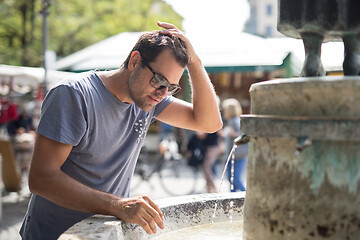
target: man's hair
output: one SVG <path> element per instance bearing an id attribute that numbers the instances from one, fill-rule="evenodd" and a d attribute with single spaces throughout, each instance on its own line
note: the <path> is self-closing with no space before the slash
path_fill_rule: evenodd
<path id="1" fill-rule="evenodd" d="M 179 38 L 175 36 L 160 34 L 158 30 L 153 32 L 147 32 L 142 34 L 123 64 L 127 69 L 132 52 L 136 51 L 140 52 L 142 59 L 142 66 L 145 66 L 143 62 L 151 62 L 155 61 L 157 57 L 163 50 L 168 49 L 174 57 L 179 64 L 184 67 L 188 64 L 189 58 L 188 53 L 184 45 L 183 41 Z"/>

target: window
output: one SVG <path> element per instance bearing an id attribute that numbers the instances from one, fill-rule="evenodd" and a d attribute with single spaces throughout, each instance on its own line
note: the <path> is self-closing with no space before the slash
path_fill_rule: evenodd
<path id="1" fill-rule="evenodd" d="M 271 26 L 267 26 L 266 29 L 266 37 L 272 37 L 273 33 L 272 32 L 272 27 Z"/>
<path id="2" fill-rule="evenodd" d="M 272 5 L 268 4 L 266 8 L 266 12 L 268 16 L 271 16 L 272 14 Z"/>

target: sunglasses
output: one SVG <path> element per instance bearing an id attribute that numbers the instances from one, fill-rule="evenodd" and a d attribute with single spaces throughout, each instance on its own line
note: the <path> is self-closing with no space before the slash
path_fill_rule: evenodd
<path id="1" fill-rule="evenodd" d="M 167 94 L 168 96 L 176 94 L 181 88 L 178 84 L 170 84 L 167 79 L 156 73 L 155 72 L 149 65 L 146 61 L 143 60 L 144 65 L 151 71 L 154 75 L 150 80 L 149 82 L 151 86 L 158 90 L 163 90 L 161 89 L 167 88 Z"/>

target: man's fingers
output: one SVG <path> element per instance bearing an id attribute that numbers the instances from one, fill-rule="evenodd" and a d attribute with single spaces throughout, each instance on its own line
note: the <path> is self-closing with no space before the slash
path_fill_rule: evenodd
<path id="1" fill-rule="evenodd" d="M 140 197 L 136 197 L 128 199 L 123 199 L 122 207 L 122 211 L 120 212 L 118 217 L 123 220 L 129 222 L 139 224 L 148 234 L 157 233 L 157 224 L 162 230 L 164 227 L 163 221 L 164 217 L 160 209 L 149 197 L 145 196 Z"/>
<path id="2" fill-rule="evenodd" d="M 146 210 L 151 216 L 152 218 L 161 229 L 165 228 L 164 227 L 164 223 L 163 222 L 164 218 L 163 214 L 160 209 L 157 205 L 157 204 L 152 201 L 149 197 L 145 196 L 144 195 L 144 200 L 148 203 L 148 207 Z"/>
<path id="3" fill-rule="evenodd" d="M 157 21 L 159 22 L 157 22 L 158 26 L 159 26 L 165 29 L 175 29 L 179 30 L 178 29 L 175 25 L 169 23 Z"/>
<path id="4" fill-rule="evenodd" d="M 142 226 L 147 233 L 148 233 L 147 229 L 150 229 L 150 234 L 152 233 L 156 233 L 157 231 L 156 225 L 154 219 L 148 212 L 143 209 L 143 210 L 141 214 L 143 219 L 145 220 L 146 224 L 147 225 Z"/>
<path id="5" fill-rule="evenodd" d="M 155 209 L 161 218 L 163 220 L 164 220 L 164 216 L 158 205 L 148 197 L 146 195 L 144 198 L 149 204 L 153 209 Z"/>
<path id="6" fill-rule="evenodd" d="M 162 27 L 165 30 L 161 30 L 160 33 L 165 35 L 166 34 L 171 35 L 175 35 L 179 37 L 184 36 L 184 33 L 178 29 L 175 25 L 169 23 L 161 22 L 158 21 L 158 26 Z"/>
<path id="7" fill-rule="evenodd" d="M 140 219 L 139 219 L 137 223 L 144 229 L 146 233 L 150 235 L 150 234 L 154 233 L 153 232 L 150 226 L 146 220 L 142 218 Z"/>

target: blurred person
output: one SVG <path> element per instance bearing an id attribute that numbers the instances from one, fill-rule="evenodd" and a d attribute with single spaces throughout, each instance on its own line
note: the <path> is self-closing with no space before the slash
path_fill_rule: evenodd
<path id="1" fill-rule="evenodd" d="M 161 156 L 161 157 L 165 157 L 167 159 L 177 159 L 181 158 L 183 153 L 184 153 L 181 148 L 182 148 L 183 141 L 184 135 L 182 131 L 180 131 L 184 129 L 174 127 L 170 125 L 160 122 L 160 131 L 159 138 L 158 151 Z"/>
<path id="2" fill-rule="evenodd" d="M 191 136 L 187 145 L 187 152 L 188 150 L 190 156 L 188 158 L 188 165 L 189 165 L 196 168 L 202 165 L 204 160 L 205 146 L 205 141 L 204 141 L 207 135 L 206 133 L 195 131 Z"/>
<path id="3" fill-rule="evenodd" d="M 140 38 L 123 64 L 116 70 L 100 72 L 93 71 L 79 74 L 64 80 L 48 92 L 42 105 L 41 119 L 38 126 L 35 146 L 29 174 L 29 187 L 32 194 L 20 233 L 24 240 L 55 239 L 74 224 L 94 214 L 112 215 L 127 222 L 139 224 L 149 234 L 156 233 L 157 227 L 164 228 L 163 215 L 158 206 L 147 196 L 129 197 L 130 185 L 137 158 L 150 123 L 156 119 L 176 127 L 213 133 L 223 126 L 216 100 L 214 89 L 200 60 L 186 36 L 172 24 L 157 22 L 163 30 L 145 33 Z M 191 104 L 171 96 L 181 89 L 178 84 L 186 66 L 190 76 L 193 90 L 193 103 Z"/>
<path id="4" fill-rule="evenodd" d="M 162 158 L 164 158 L 168 160 L 173 159 L 177 159 L 181 158 L 181 155 L 179 151 L 179 147 L 175 137 L 173 134 L 170 134 L 163 138 L 159 144 L 159 152 Z"/>
<path id="5" fill-rule="evenodd" d="M 204 141 L 204 147 L 205 149 L 203 162 L 202 167 L 203 173 L 206 183 L 206 189 L 208 193 L 213 193 L 217 192 L 217 189 L 215 185 L 215 168 L 214 166 L 220 155 L 220 145 L 221 137 L 218 131 L 213 133 L 207 133 L 205 138 Z"/>
<path id="6" fill-rule="evenodd" d="M 206 183 L 206 189 L 208 193 L 213 193 L 217 192 L 216 186 L 215 185 L 216 163 L 220 155 L 221 137 L 221 128 L 219 131 L 212 133 L 207 133 L 204 140 L 204 155 L 202 167 L 203 175 L 205 179 Z M 216 101 L 218 106 L 220 107 L 220 99 L 217 95 L 216 97 Z"/>
<path id="7" fill-rule="evenodd" d="M 16 156 L 16 160 L 20 163 L 21 175 L 27 174 L 29 169 L 35 139 L 35 135 L 32 118 L 24 109 L 19 115 L 18 119 L 14 122 L 15 130 L 14 136 L 12 139 Z"/>
<path id="8" fill-rule="evenodd" d="M 166 138 L 170 136 L 168 135 L 173 135 L 174 133 L 174 127 L 170 125 L 163 122 L 160 122 L 160 126 L 158 127 L 160 127 L 159 140 L 160 142 Z"/>
<path id="9" fill-rule="evenodd" d="M 187 132 L 188 130 L 181 128 L 174 128 L 174 133 L 179 150 L 180 154 L 185 155 L 187 151 L 187 142 L 188 144 Z"/>
<path id="10" fill-rule="evenodd" d="M 174 127 L 170 125 L 163 122 L 160 122 L 159 142 L 158 146 L 158 150 L 161 156 L 164 157 L 164 155 L 169 149 L 169 142 L 174 139 Z M 173 147 L 172 148 L 173 150 Z"/>
<path id="11" fill-rule="evenodd" d="M 29 133 L 33 131 L 34 129 L 32 117 L 25 111 L 21 112 L 23 113 L 20 113 L 18 118 L 16 122 L 16 133 Z"/>
<path id="12" fill-rule="evenodd" d="M 12 120 L 11 117 L 7 125 L 7 130 L 9 138 L 15 154 L 16 161 L 20 168 L 20 172 L 22 177 L 27 174 L 30 164 L 35 135 L 33 129 L 32 119 L 26 111 L 20 107 L 15 106 L 17 107 L 11 111 L 17 111 L 10 114 L 8 114 L 13 116 Z"/>
<path id="13" fill-rule="evenodd" d="M 239 101 L 232 98 L 230 98 L 223 101 L 222 105 L 223 115 L 225 121 L 223 134 L 225 139 L 225 156 L 228 158 L 231 151 L 234 145 L 234 139 L 241 135 L 240 126 L 240 116 L 242 113 L 242 108 Z M 227 169 L 228 180 L 231 182 L 231 172 L 232 166 L 234 170 L 233 175 L 233 189 L 229 189 L 233 192 L 240 191 L 245 191 L 245 185 L 243 181 L 246 167 L 247 156 L 248 152 L 248 144 L 238 146 L 235 150 L 234 157 L 234 166 L 232 165 L 231 156 Z"/>
<path id="14" fill-rule="evenodd" d="M 6 122 L 6 125 L 9 137 L 10 137 L 11 141 L 13 141 L 17 130 L 20 127 L 16 126 L 18 125 L 19 112 L 18 114 L 18 105 L 14 102 L 11 101 L 6 98 L 5 97 L 2 101 L 2 106 L 1 117 L 2 122 Z"/>

